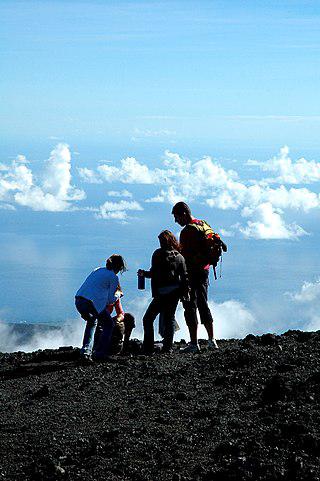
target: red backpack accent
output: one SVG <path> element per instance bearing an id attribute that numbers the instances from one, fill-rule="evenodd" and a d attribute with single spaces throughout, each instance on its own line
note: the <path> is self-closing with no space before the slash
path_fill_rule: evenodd
<path id="1" fill-rule="evenodd" d="M 200 234 L 201 238 L 199 253 L 205 265 L 208 264 L 213 266 L 215 279 L 217 279 L 216 270 L 217 265 L 220 259 L 222 260 L 222 252 L 227 252 L 227 246 L 221 239 L 219 234 L 214 232 L 210 225 L 204 220 L 198 220 L 194 219 L 194 220 L 190 225 L 194 226 Z"/>

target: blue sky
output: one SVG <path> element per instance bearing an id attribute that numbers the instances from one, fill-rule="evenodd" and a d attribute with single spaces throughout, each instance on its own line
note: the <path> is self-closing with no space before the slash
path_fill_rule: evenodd
<path id="1" fill-rule="evenodd" d="M 271 144 L 288 143 L 294 148 L 318 147 L 319 111 L 318 85 L 319 75 L 319 39 L 320 7 L 317 1 L 293 1 L 275 2 L 253 1 L 175 1 L 169 2 L 30 1 L 2 1 L 0 6 L 2 19 L 1 48 L 2 132 L 7 138 L 24 140 L 57 136 L 71 142 L 95 141 L 101 143 L 130 143 L 136 130 L 159 132 L 158 144 L 166 136 L 179 143 L 201 142 L 209 146 L 232 143 L 267 147 Z M 303 141 L 296 139 L 302 128 L 304 132 Z"/>
<path id="2" fill-rule="evenodd" d="M 135 291 L 137 267 L 147 267 L 160 230 L 167 227 L 179 234 L 170 213 L 173 202 L 183 199 L 190 203 L 195 214 L 206 219 L 225 236 L 231 248 L 224 261 L 224 278 L 212 287 L 211 298 L 222 336 L 243 335 L 248 331 L 283 330 L 289 327 L 320 328 L 320 320 L 315 313 L 320 305 L 319 263 L 316 248 L 319 242 L 320 120 L 319 97 L 320 4 L 315 1 L 172 1 L 168 2 L 56 1 L 0 1 L 2 25 L 0 36 L 1 77 L 0 82 L 0 214 L 2 226 L 0 264 L 4 275 L 0 282 L 0 320 L 60 323 L 75 316 L 72 297 L 85 275 L 112 251 L 119 250 L 127 257 L 130 270 L 123 279 L 128 305 L 141 316 L 149 297 Z"/>

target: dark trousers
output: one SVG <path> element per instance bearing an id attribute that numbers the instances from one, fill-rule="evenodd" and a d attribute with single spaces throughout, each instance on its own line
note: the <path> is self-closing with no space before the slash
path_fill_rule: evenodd
<path id="1" fill-rule="evenodd" d="M 111 317 L 110 313 L 106 310 L 104 310 L 99 314 L 90 300 L 77 296 L 75 299 L 75 305 L 82 318 L 86 321 L 86 325 L 81 352 L 83 354 L 91 355 L 92 351 L 97 323 L 101 326 L 101 331 L 97 345 L 95 345 L 95 354 L 96 358 L 105 358 L 109 353 L 109 349 L 114 325 L 114 321 Z"/>
<path id="2" fill-rule="evenodd" d="M 186 322 L 188 326 L 196 325 L 198 322 L 197 314 L 197 310 L 199 311 L 200 319 L 202 324 L 207 325 L 213 323 L 213 319 L 208 303 L 209 270 L 204 270 L 202 271 L 193 273 L 189 273 L 190 295 L 190 301 L 184 304 L 184 314 Z"/>
<path id="3" fill-rule="evenodd" d="M 153 299 L 148 307 L 143 319 L 144 335 L 143 348 L 146 353 L 152 353 L 154 349 L 154 321 L 159 313 L 162 316 L 164 325 L 164 334 L 163 349 L 168 351 L 171 347 L 172 349 L 175 326 L 175 314 L 181 292 L 177 289 L 169 294 L 156 296 Z"/>

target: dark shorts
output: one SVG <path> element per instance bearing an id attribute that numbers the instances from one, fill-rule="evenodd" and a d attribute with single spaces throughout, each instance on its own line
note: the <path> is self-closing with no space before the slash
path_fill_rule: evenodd
<path id="1" fill-rule="evenodd" d="M 202 324 L 209 324 L 213 323 L 213 319 L 208 303 L 209 270 L 203 270 L 198 272 L 189 273 L 190 297 L 190 302 L 187 303 L 185 307 L 185 317 L 187 324 L 192 323 L 198 323 L 197 312 L 199 312 L 200 320 Z"/>

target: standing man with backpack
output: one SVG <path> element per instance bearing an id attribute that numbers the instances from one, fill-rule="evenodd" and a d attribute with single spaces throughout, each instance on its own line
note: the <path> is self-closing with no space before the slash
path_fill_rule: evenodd
<path id="1" fill-rule="evenodd" d="M 208 336 L 208 345 L 209 349 L 214 349 L 218 348 L 214 335 L 212 315 L 208 304 L 209 269 L 212 264 L 215 269 L 222 250 L 226 250 L 226 247 L 218 235 L 214 233 L 210 226 L 204 221 L 194 218 L 188 205 L 183 202 L 178 202 L 173 206 L 172 213 L 176 223 L 183 227 L 180 236 L 181 253 L 185 259 L 189 278 L 190 290 L 190 299 L 184 303 L 184 314 L 190 335 L 190 342 L 186 348 L 181 351 L 186 352 L 195 353 L 200 352 L 197 333 L 198 327 L 197 309 L 199 312 L 201 323 L 205 326 Z"/>

